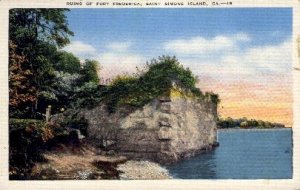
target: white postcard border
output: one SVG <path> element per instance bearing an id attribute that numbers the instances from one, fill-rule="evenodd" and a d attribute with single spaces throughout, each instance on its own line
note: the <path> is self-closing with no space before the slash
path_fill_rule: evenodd
<path id="1" fill-rule="evenodd" d="M 20 189 L 62 189 L 118 189 L 170 189 L 174 190 L 181 189 L 300 189 L 300 129 L 300 64 L 299 60 L 300 52 L 300 32 L 300 0 L 227 0 L 234 3 L 230 6 L 211 6 L 205 7 L 177 6 L 167 7 L 163 5 L 163 2 L 190 2 L 186 0 L 175 1 L 177 0 L 164 1 L 144 0 L 119 0 L 113 1 L 77 0 L 73 1 L 59 0 L 46 0 L 42 1 L 34 0 L 0 0 L 0 45 L 1 49 L 0 60 L 0 79 L 1 83 L 0 88 L 0 119 L 0 135 L 0 189 L 11 189 L 15 190 Z M 113 6 L 113 8 L 206 8 L 226 8 L 249 7 L 293 7 L 293 67 L 295 68 L 293 72 L 294 84 L 293 92 L 294 102 L 293 106 L 294 110 L 293 116 L 294 120 L 293 127 L 293 179 L 267 180 L 262 179 L 256 180 L 148 180 L 117 181 L 113 180 L 94 180 L 80 181 L 76 180 L 34 181 L 9 181 L 8 177 L 8 88 L 8 10 L 11 8 L 112 8 L 111 6 L 105 7 L 92 5 L 88 5 L 89 2 L 162 2 L 160 6 L 149 6 L 145 7 L 127 6 Z M 82 2 L 82 6 L 72 6 L 66 5 L 66 2 Z M 208 2 L 212 2 L 211 0 L 203 1 Z M 213 1 L 218 3 L 219 0 Z"/>

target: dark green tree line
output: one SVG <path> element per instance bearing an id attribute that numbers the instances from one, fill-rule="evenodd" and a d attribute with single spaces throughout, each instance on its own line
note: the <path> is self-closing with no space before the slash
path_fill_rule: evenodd
<path id="1" fill-rule="evenodd" d="M 9 38 L 10 42 L 9 61 L 10 113 L 10 117 L 33 118 L 39 118 L 48 105 L 54 105 L 54 111 L 58 111 L 60 107 L 66 107 L 71 105 L 74 100 L 74 94 L 78 88 L 91 81 L 98 84 L 99 80 L 97 74 L 97 66 L 98 62 L 91 60 L 87 60 L 82 65 L 78 58 L 71 54 L 60 49 L 70 43 L 70 37 L 74 35 L 69 28 L 66 16 L 67 9 L 11 9 L 9 15 Z"/>

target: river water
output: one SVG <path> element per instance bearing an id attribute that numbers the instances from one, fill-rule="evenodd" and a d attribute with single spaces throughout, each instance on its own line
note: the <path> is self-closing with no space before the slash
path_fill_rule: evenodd
<path id="1" fill-rule="evenodd" d="M 218 130 L 218 140 L 221 146 L 210 152 L 198 155 L 192 158 L 180 162 L 168 167 L 170 174 L 176 179 L 283 179 L 292 178 L 292 129 L 252 129 L 248 130 L 242 129 L 235 129 L 231 130 Z"/>

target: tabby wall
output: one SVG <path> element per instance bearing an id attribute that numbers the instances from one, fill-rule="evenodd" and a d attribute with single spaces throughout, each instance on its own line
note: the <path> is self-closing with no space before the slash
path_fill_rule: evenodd
<path id="1" fill-rule="evenodd" d="M 139 109 L 135 110 L 131 110 L 125 107 L 120 109 L 115 113 L 111 114 L 108 113 L 105 105 L 101 105 L 90 110 L 82 110 L 80 115 L 88 120 L 89 124 L 88 133 L 88 138 L 98 141 L 102 143 L 104 137 L 110 144 L 114 144 L 113 148 L 121 154 L 134 159 L 146 159 L 165 164 L 175 162 L 181 159 L 189 157 L 202 151 L 209 150 L 213 147 L 217 140 L 217 128 L 216 124 L 217 114 L 217 105 L 208 98 L 200 100 L 183 96 L 171 96 L 158 98 Z"/>

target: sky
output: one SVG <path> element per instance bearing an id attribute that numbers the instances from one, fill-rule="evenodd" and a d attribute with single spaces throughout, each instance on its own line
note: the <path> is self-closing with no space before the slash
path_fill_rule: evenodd
<path id="1" fill-rule="evenodd" d="M 218 110 L 221 117 L 225 118 L 229 116 L 235 118 L 245 117 L 283 123 L 288 126 L 292 126 L 292 8 L 232 8 L 220 9 L 190 8 L 182 9 L 170 8 L 166 9 L 156 8 L 154 9 L 72 9 L 67 14 L 70 29 L 76 34 L 71 38 L 71 42 L 64 50 L 71 52 L 81 59 L 94 59 L 100 62 L 100 68 L 99 74 L 102 79 L 112 78 L 120 74 L 136 72 L 136 67 L 142 68 L 147 61 L 162 55 L 176 56 L 181 64 L 189 68 L 199 77 L 198 87 L 203 91 L 212 91 L 220 95 L 221 103 Z"/>

